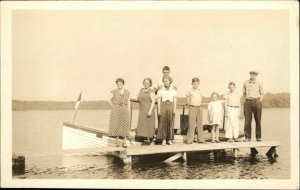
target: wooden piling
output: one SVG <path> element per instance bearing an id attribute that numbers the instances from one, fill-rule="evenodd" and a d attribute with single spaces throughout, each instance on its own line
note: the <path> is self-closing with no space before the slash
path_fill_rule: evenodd
<path id="1" fill-rule="evenodd" d="M 25 172 L 25 157 L 22 155 L 16 154 L 14 153 L 12 157 L 12 170 L 14 174 L 24 174 Z"/>

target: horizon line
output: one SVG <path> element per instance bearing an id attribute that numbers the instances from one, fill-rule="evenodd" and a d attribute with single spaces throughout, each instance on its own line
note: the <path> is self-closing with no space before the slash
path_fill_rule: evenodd
<path id="1" fill-rule="evenodd" d="M 16 99 L 12 99 L 12 101 L 25 101 L 30 102 L 28 101 L 35 102 L 33 101 L 38 102 L 74 102 L 78 101 L 74 99 L 75 100 L 28 100 Z M 263 95 L 268 94 L 279 94 L 286 93 L 290 94 L 290 92 L 278 92 L 274 93 L 268 92 Z M 85 101 L 106 101 L 107 103 L 107 100 L 103 99 L 100 99 L 96 100 L 81 100 L 82 102 Z M 182 97 L 177 97 L 180 98 L 187 98 L 184 96 L 180 96 Z M 209 98 L 209 96 L 202 96 L 205 98 Z M 220 96 L 224 95 L 225 94 L 220 94 Z"/>

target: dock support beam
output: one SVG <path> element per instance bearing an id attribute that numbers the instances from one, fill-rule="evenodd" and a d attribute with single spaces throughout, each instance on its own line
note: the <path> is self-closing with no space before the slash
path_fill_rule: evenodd
<path id="1" fill-rule="evenodd" d="M 178 153 L 163 161 L 166 162 L 172 162 L 180 158 L 181 156 L 185 162 L 187 159 L 186 152 L 181 152 L 179 153 Z"/>

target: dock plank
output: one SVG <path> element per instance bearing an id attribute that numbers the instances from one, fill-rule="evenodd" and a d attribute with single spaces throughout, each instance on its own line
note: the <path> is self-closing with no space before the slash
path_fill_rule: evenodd
<path id="1" fill-rule="evenodd" d="M 128 147 L 125 151 L 128 156 L 143 155 L 155 154 L 164 153 L 169 153 L 188 152 L 207 151 L 218 150 L 227 149 L 246 148 L 267 147 L 275 147 L 280 146 L 280 142 L 278 141 L 268 141 L 256 142 L 252 141 L 254 142 L 235 142 L 231 143 L 227 142 L 217 143 L 197 144 L 193 144 L 177 143 L 173 145 L 161 146 L 161 145 L 139 146 L 134 146 Z"/>

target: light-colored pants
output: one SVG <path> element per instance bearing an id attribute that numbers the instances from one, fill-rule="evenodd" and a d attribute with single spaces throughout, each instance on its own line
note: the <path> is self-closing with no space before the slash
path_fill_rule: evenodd
<path id="1" fill-rule="evenodd" d="M 228 115 L 226 119 L 225 128 L 226 133 L 225 136 L 227 138 L 238 138 L 239 134 L 239 114 L 240 110 L 239 108 L 229 107 L 228 108 Z"/>
<path id="2" fill-rule="evenodd" d="M 189 109 L 189 124 L 187 136 L 187 143 L 192 143 L 194 139 L 195 129 L 196 126 L 197 128 L 197 135 L 198 141 L 204 141 L 204 136 L 202 122 L 202 107 L 200 106 L 190 106 Z"/>

